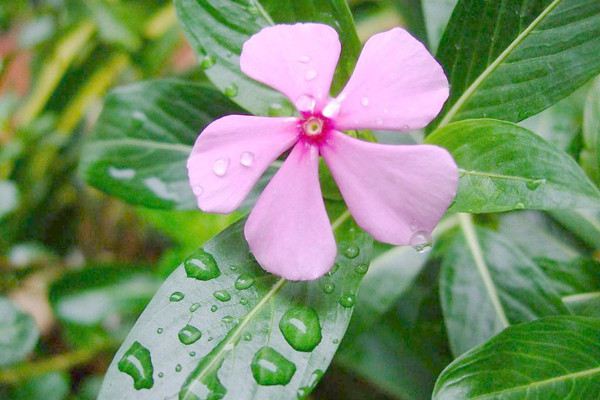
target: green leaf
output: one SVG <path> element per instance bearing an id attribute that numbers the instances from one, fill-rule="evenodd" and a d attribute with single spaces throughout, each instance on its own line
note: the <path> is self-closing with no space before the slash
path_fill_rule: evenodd
<path id="1" fill-rule="evenodd" d="M 597 185 L 600 185 L 600 79 L 597 79 L 595 83 L 590 90 L 585 106 L 583 128 L 584 148 L 581 157 L 582 165 L 590 177 L 595 181 Z"/>
<path id="2" fill-rule="evenodd" d="M 243 43 L 251 36 L 264 27 L 278 23 L 306 22 L 311 21 L 329 24 L 339 32 L 343 50 L 333 89 L 340 89 L 342 83 L 348 78 L 360 49 L 360 45 L 349 9 L 345 0 L 175 0 L 178 16 L 191 45 L 202 58 L 200 64 L 205 70 L 206 74 L 214 84 L 241 106 L 256 115 L 267 115 L 280 112 L 282 108 L 289 108 L 289 103 L 282 95 L 249 78 L 239 70 L 239 57 Z"/>
<path id="3" fill-rule="evenodd" d="M 580 317 L 552 317 L 517 326 L 511 327 L 485 344 L 474 349 L 453 362 L 437 380 L 433 400 L 476 399 L 484 400 L 529 399 L 595 399 L 600 390 L 600 320 Z"/>
<path id="4" fill-rule="evenodd" d="M 70 341 L 80 345 L 88 344 L 98 336 L 103 337 L 107 334 L 119 339 L 123 339 L 126 333 L 131 327 L 136 318 L 154 294 L 160 285 L 160 280 L 147 271 L 123 266 L 97 266 L 67 273 L 51 285 L 49 293 L 49 300 L 55 314 L 65 329 Z"/>
<path id="5" fill-rule="evenodd" d="M 429 47 L 432 53 L 435 53 L 437 49 L 445 29 L 458 0 L 421 0 L 422 6 L 427 32 Z"/>
<path id="6" fill-rule="evenodd" d="M 505 211 L 515 209 L 564 209 L 588 207 L 597 207 L 600 203 L 600 192 L 589 180 L 578 165 L 568 155 L 548 144 L 543 139 L 523 128 L 509 122 L 483 119 L 457 122 L 439 129 L 427 138 L 426 142 L 439 145 L 448 149 L 460 168 L 461 179 L 457 196 L 451 210 L 474 213 L 485 213 Z"/>
<path id="7" fill-rule="evenodd" d="M 11 400 L 63 400 L 67 398 L 70 390 L 70 377 L 66 373 L 56 372 L 50 372 L 50 373 L 35 377 L 25 382 L 12 391 Z"/>
<path id="8" fill-rule="evenodd" d="M 505 238 L 484 228 L 476 228 L 467 216 L 461 216 L 461 230 L 445 253 L 440 278 L 440 294 L 451 348 L 454 354 L 458 355 L 484 342 L 510 325 L 533 320 L 544 316 L 568 313 L 559 296 L 552 288 L 550 282 L 537 264 Z"/>
<path id="9" fill-rule="evenodd" d="M 600 3 L 596 0 L 542 0 L 534 2 L 527 0 L 461 0 L 454 11 L 440 45 L 437 55 L 450 78 L 452 92 L 440 125 L 463 119 L 487 117 L 507 120 L 516 122 L 538 113 L 575 90 L 600 72 Z"/>
<path id="10" fill-rule="evenodd" d="M 568 229 L 575 235 L 582 239 L 586 244 L 594 249 L 600 249 L 600 211 L 589 209 L 583 209 L 579 210 L 557 210 L 550 212 L 551 216 Z"/>
<path id="11" fill-rule="evenodd" d="M 19 194 L 16 186 L 13 182 L 9 181 L 0 181 L 0 219 L 11 212 L 17 207 Z"/>
<path id="12" fill-rule="evenodd" d="M 312 390 L 329 364 L 347 327 L 359 282 L 363 275 L 356 269 L 370 260 L 371 238 L 359 231 L 342 227 L 337 239 L 340 248 L 335 271 L 319 280 L 308 282 L 289 282 L 264 272 L 251 255 L 243 236 L 243 221 L 234 225 L 199 249 L 170 276 L 155 296 L 118 352 L 107 374 L 99 399 L 152 399 L 177 396 L 184 400 L 204 398 L 219 399 L 225 396 L 238 400 L 295 398 Z"/>
<path id="13" fill-rule="evenodd" d="M 39 332 L 33 318 L 17 309 L 10 300 L 4 297 L 0 297 L 0 366 L 10 365 L 22 360 L 32 351 L 38 340 Z"/>
<path id="14" fill-rule="evenodd" d="M 81 170 L 87 182 L 100 190 L 134 204 L 155 208 L 196 209 L 196 201 L 188 183 L 186 161 L 199 132 L 212 121 L 226 114 L 241 113 L 240 109 L 218 92 L 205 86 L 180 80 L 166 79 L 135 84 L 112 91 L 108 96 L 92 136 L 82 151 Z"/>

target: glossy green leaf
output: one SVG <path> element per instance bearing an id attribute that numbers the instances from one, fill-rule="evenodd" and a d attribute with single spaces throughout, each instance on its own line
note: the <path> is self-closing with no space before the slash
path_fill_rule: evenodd
<path id="1" fill-rule="evenodd" d="M 81 170 L 87 182 L 100 190 L 134 204 L 155 208 L 196 209 L 196 201 L 188 183 L 186 162 L 192 146 L 201 130 L 214 120 L 226 114 L 241 113 L 240 109 L 218 92 L 205 86 L 185 81 L 168 79 L 140 83 L 113 90 L 108 96 L 94 131 L 82 152 Z"/>
<path id="2" fill-rule="evenodd" d="M 7 214 L 11 212 L 17 207 L 18 203 L 18 191 L 16 186 L 13 182 L 9 181 L 0 181 L 0 219 Z"/>
<path id="3" fill-rule="evenodd" d="M 597 79 L 595 83 L 590 90 L 585 106 L 583 127 L 584 149 L 581 155 L 582 165 L 590 177 L 595 181 L 597 185 L 600 185 L 600 79 Z"/>
<path id="4" fill-rule="evenodd" d="M 37 342 L 39 336 L 39 332 L 33 318 L 19 310 L 11 301 L 4 297 L 0 297 L 0 366 L 4 366 L 12 364 L 22 360 L 32 351 Z"/>
<path id="5" fill-rule="evenodd" d="M 521 400 L 544 399 L 550 400 L 577 399 L 596 399 L 600 389 L 600 320 L 580 317 L 551 317 L 525 324 L 511 327 L 483 345 L 476 348 L 457 359 L 444 371 L 437 381 L 433 398 L 435 400 L 473 399 L 488 400 L 500 400 L 517 399 Z"/>
<path id="6" fill-rule="evenodd" d="M 122 339 L 137 317 L 154 294 L 160 285 L 160 280 L 147 271 L 123 266 L 97 266 L 67 273 L 51 285 L 49 293 L 49 299 L 55 314 L 62 324 L 71 342 L 81 345 L 87 344 L 98 336 L 102 337 L 106 334 Z"/>
<path id="7" fill-rule="evenodd" d="M 428 137 L 426 141 L 431 144 L 437 144 L 449 150 L 460 168 L 460 184 L 457 196 L 450 210 L 475 213 L 485 213 L 505 211 L 515 209 L 566 209 L 582 207 L 598 207 L 600 203 L 600 192 L 589 180 L 578 165 L 565 153 L 555 148 L 533 133 L 512 123 L 494 120 L 482 119 L 457 122 L 440 129 Z"/>
<path id="8" fill-rule="evenodd" d="M 200 63 L 210 80 L 227 95 L 243 107 L 254 114 L 265 115 L 281 112 L 282 108 L 289 109 L 289 103 L 283 96 L 249 78 L 239 70 L 239 57 L 243 43 L 251 36 L 264 27 L 277 23 L 289 23 L 303 21 L 321 22 L 331 25 L 340 33 L 341 41 L 344 45 L 334 88 L 339 88 L 349 75 L 360 49 L 360 45 L 346 1 L 342 0 L 192 0 L 175 0 L 179 19 L 192 46 L 201 57 Z"/>
<path id="9" fill-rule="evenodd" d="M 510 325 L 533 320 L 545 316 L 568 313 L 559 296 L 538 265 L 526 254 L 517 249 L 509 240 L 493 232 L 483 228 L 477 228 L 464 216 L 460 231 L 444 255 L 443 263 L 440 279 L 440 293 L 450 344 L 454 354 L 458 355 L 484 342 Z"/>
<path id="10" fill-rule="evenodd" d="M 429 46 L 430 50 L 435 54 L 445 29 L 458 0 L 421 0 L 424 17 L 427 31 Z"/>
<path id="11" fill-rule="evenodd" d="M 586 243 L 586 244 L 594 249 L 600 249 L 600 211 L 593 209 L 581 209 L 579 210 L 555 210 L 550 213 L 553 218 L 568 229 Z"/>
<path id="12" fill-rule="evenodd" d="M 173 397 L 186 400 L 231 398 L 240 399 L 282 399 L 307 394 L 313 389 L 327 367 L 345 331 L 351 315 L 359 282 L 363 276 L 355 270 L 370 260 L 371 239 L 361 232 L 343 227 L 337 238 L 340 248 L 336 266 L 330 275 L 312 282 L 290 282 L 265 273 L 250 254 L 242 232 L 243 223 L 237 223 L 199 249 L 168 278 L 146 309 L 116 355 L 105 380 L 99 399 L 150 399 Z"/>
<path id="13" fill-rule="evenodd" d="M 541 0 L 533 2 L 526 0 L 461 0 L 456 7 L 440 45 L 437 55 L 450 78 L 452 90 L 441 125 L 457 120 L 486 117 L 518 122 L 541 111 L 572 92 L 600 72 L 600 3 L 596 0 Z"/>

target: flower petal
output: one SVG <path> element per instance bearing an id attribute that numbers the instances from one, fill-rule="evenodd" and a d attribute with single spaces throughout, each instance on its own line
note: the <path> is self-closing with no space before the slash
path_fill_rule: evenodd
<path id="1" fill-rule="evenodd" d="M 335 118 L 337 128 L 341 130 L 354 129 L 374 129 L 406 131 L 425 127 L 440 111 L 449 94 L 448 82 L 442 68 L 423 45 L 402 28 L 397 28 L 372 36 L 365 44 L 353 74 L 345 87 L 335 101 L 339 104 L 332 103 L 334 109 L 339 108 L 338 114 Z"/>
<path id="2" fill-rule="evenodd" d="M 318 177 L 318 163 L 319 157 L 317 148 L 298 142 L 278 172 L 264 190 L 246 222 L 245 229 L 245 236 L 254 255 L 260 264 L 265 270 L 290 280 L 313 280 L 325 274 L 333 265 L 337 251 L 335 241 L 322 197 Z"/>
<path id="3" fill-rule="evenodd" d="M 199 208 L 206 212 L 229 213 L 238 207 L 264 172 L 273 161 L 296 142 L 298 135 L 296 118 L 274 118 L 234 115 L 230 115 L 214 121 L 203 131 L 197 139 L 187 163 L 189 181 L 197 198 Z"/>
<path id="4" fill-rule="evenodd" d="M 399 245 L 412 245 L 423 244 L 422 236 L 428 236 L 441 218 L 454 197 L 457 189 L 458 175 L 456 164 L 448 152 L 440 147 L 428 145 L 384 145 L 357 140 L 339 132 L 332 132 L 333 137 L 327 145 L 321 148 L 321 152 L 326 161 L 350 211 L 356 222 L 376 239 L 383 242 Z"/>
<path id="5" fill-rule="evenodd" d="M 314 23 L 301 23 L 292 25 L 277 25 L 265 28 L 246 41 L 243 47 L 240 60 L 241 70 L 247 75 L 273 88 L 286 95 L 296 106 L 301 111 L 309 111 L 314 105 L 319 111 L 327 100 L 334 72 L 340 55 L 341 47 L 337 32 L 327 25 Z"/>

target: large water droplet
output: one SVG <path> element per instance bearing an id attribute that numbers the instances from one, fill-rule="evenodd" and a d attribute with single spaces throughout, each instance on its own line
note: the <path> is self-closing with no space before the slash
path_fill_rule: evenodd
<path id="1" fill-rule="evenodd" d="M 339 300 L 338 299 L 339 304 L 346 308 L 350 308 L 354 306 L 356 298 L 354 294 L 352 293 L 346 293 L 341 296 Z"/>
<path id="2" fill-rule="evenodd" d="M 201 304 L 199 303 L 194 303 L 190 306 L 189 311 L 193 313 L 194 312 L 199 308 L 200 308 Z"/>
<path id="3" fill-rule="evenodd" d="M 353 259 L 357 257 L 359 255 L 360 251 L 358 247 L 353 245 L 349 246 L 344 250 L 344 255 L 348 258 Z"/>
<path id="4" fill-rule="evenodd" d="M 213 173 L 218 176 L 221 177 L 225 176 L 227 172 L 229 164 L 229 159 L 227 158 L 220 158 L 215 161 L 213 165 Z"/>
<path id="5" fill-rule="evenodd" d="M 315 389 L 318 383 L 324 375 L 323 371 L 317 369 L 312 373 L 309 381 L 307 386 L 300 387 L 297 392 L 297 399 L 300 400 L 307 398 L 310 393 Z"/>
<path id="6" fill-rule="evenodd" d="M 310 81 L 314 80 L 317 76 L 318 74 L 316 70 L 312 69 L 308 69 L 305 74 L 305 79 L 306 81 Z"/>
<path id="7" fill-rule="evenodd" d="M 231 295 L 225 290 L 218 290 L 213 293 L 213 296 L 218 300 L 222 302 L 227 302 L 231 300 Z"/>
<path id="8" fill-rule="evenodd" d="M 240 290 L 244 290 L 250 288 L 254 283 L 254 277 L 248 274 L 241 274 L 237 279 L 234 285 L 236 289 Z"/>
<path id="9" fill-rule="evenodd" d="M 179 331 L 178 336 L 181 343 L 185 345 L 190 345 L 194 343 L 201 338 L 202 334 L 200 330 L 194 326 L 188 324 Z"/>
<path id="10" fill-rule="evenodd" d="M 546 183 L 546 180 L 544 179 L 536 179 L 538 180 L 533 180 L 529 181 L 526 183 L 526 187 L 530 190 L 536 190 L 542 185 Z"/>
<path id="11" fill-rule="evenodd" d="M 251 152 L 243 152 L 240 157 L 240 164 L 245 167 L 251 167 L 254 161 L 255 155 Z"/>
<path id="12" fill-rule="evenodd" d="M 295 105 L 296 107 L 299 111 L 310 112 L 314 111 L 314 109 L 316 105 L 316 100 L 311 96 L 306 95 L 302 95 L 295 101 Z"/>
<path id="13" fill-rule="evenodd" d="M 256 353 L 251 364 L 251 370 L 254 378 L 258 384 L 267 386 L 278 385 L 285 385 L 289 383 L 296 371 L 296 366 L 282 355 L 272 348 L 270 347 L 263 347 Z"/>
<path id="14" fill-rule="evenodd" d="M 287 311 L 280 320 L 279 327 L 284 337 L 291 347 L 298 351 L 309 352 L 313 350 L 320 342 L 322 338 L 320 321 L 318 315 L 314 309 L 306 306 L 297 306 Z"/>
<path id="15" fill-rule="evenodd" d="M 202 249 L 199 249 L 191 258 L 185 261 L 184 266 L 186 274 L 189 278 L 193 278 L 204 281 L 210 280 L 220 276 L 221 273 L 213 256 Z"/>
<path id="16" fill-rule="evenodd" d="M 303 55 L 297 60 L 301 63 L 306 64 L 310 62 L 311 60 L 311 58 L 307 55 Z"/>
<path id="17" fill-rule="evenodd" d="M 212 67 L 216 62 L 215 56 L 207 55 L 201 60 L 200 65 L 201 69 L 206 70 Z"/>
<path id="18" fill-rule="evenodd" d="M 237 96 L 238 92 L 238 86 L 234 83 L 232 83 L 224 89 L 224 93 L 226 96 L 231 98 Z"/>
<path id="19" fill-rule="evenodd" d="M 182 300 L 185 296 L 182 292 L 177 291 L 175 292 L 174 292 L 170 295 L 169 300 L 172 302 L 178 302 Z"/>
<path id="20" fill-rule="evenodd" d="M 355 272 L 358 274 L 363 275 L 367 273 L 369 268 L 369 264 L 363 263 L 359 264 L 355 267 Z"/>
<path id="21" fill-rule="evenodd" d="M 432 240 L 431 236 L 428 232 L 422 231 L 416 231 L 411 237 L 409 243 L 418 253 L 423 253 L 429 251 L 432 247 Z"/>
<path id="22" fill-rule="evenodd" d="M 127 374 L 133 379 L 134 388 L 137 390 L 152 388 L 154 382 L 153 379 L 153 368 L 150 351 L 136 340 L 129 348 L 118 362 L 118 370 Z"/>

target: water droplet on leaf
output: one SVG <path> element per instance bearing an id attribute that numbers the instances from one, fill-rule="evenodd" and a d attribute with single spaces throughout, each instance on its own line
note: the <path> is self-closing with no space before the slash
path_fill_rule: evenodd
<path id="1" fill-rule="evenodd" d="M 285 339 L 295 351 L 310 352 L 319 344 L 322 338 L 320 321 L 318 315 L 314 309 L 306 306 L 297 306 L 287 311 L 280 320 L 279 327 Z"/>
<path id="2" fill-rule="evenodd" d="M 357 257 L 359 255 L 360 251 L 358 247 L 356 246 L 348 246 L 344 251 L 344 255 L 348 258 L 353 259 Z"/>
<path id="3" fill-rule="evenodd" d="M 161 334 L 163 333 L 163 328 L 157 328 L 156 333 L 160 335 Z"/>
<path id="4" fill-rule="evenodd" d="M 231 84 L 224 89 L 224 93 L 226 96 L 231 98 L 237 96 L 238 92 L 238 86 L 234 83 Z"/>
<path id="5" fill-rule="evenodd" d="M 216 62 L 215 56 L 207 55 L 201 60 L 200 65 L 201 69 L 206 70 L 211 68 Z"/>
<path id="6" fill-rule="evenodd" d="M 249 333 L 244 333 L 242 338 L 243 338 L 244 341 L 251 341 L 252 339 L 252 335 Z"/>
<path id="7" fill-rule="evenodd" d="M 333 293 L 335 289 L 335 284 L 332 282 L 327 282 L 323 284 L 322 289 L 324 293 L 329 294 Z"/>
<path id="8" fill-rule="evenodd" d="M 213 293 L 213 296 L 218 300 L 222 302 L 227 302 L 231 300 L 231 295 L 225 290 L 218 290 Z"/>
<path id="9" fill-rule="evenodd" d="M 118 370 L 127 374 L 133 379 L 134 388 L 137 390 L 152 388 L 154 382 L 153 379 L 153 368 L 150 351 L 136 340 L 129 348 L 118 362 Z"/>
<path id="10" fill-rule="evenodd" d="M 256 353 L 251 364 L 251 370 L 254 378 L 258 384 L 267 386 L 278 385 L 285 385 L 289 383 L 296 371 L 296 366 L 282 355 L 272 348 L 270 347 L 263 347 Z"/>
<path id="11" fill-rule="evenodd" d="M 171 294 L 169 298 L 170 302 L 177 302 L 181 301 L 184 297 L 184 295 L 182 292 L 176 291 Z"/>
<path id="12" fill-rule="evenodd" d="M 190 345 L 194 343 L 201 338 L 202 334 L 200 330 L 194 326 L 188 324 L 179 331 L 178 336 L 181 343 L 185 345 Z"/>
<path id="13" fill-rule="evenodd" d="M 217 277 L 221 274 L 216 262 L 212 255 L 201 249 L 199 249 L 191 258 L 185 261 L 184 266 L 186 274 L 189 278 L 193 278 L 204 281 L 207 281 Z"/>
<path id="14" fill-rule="evenodd" d="M 181 372 L 182 368 L 183 367 L 179 364 L 177 364 L 175 368 L 176 373 L 177 372 Z"/>
<path id="15" fill-rule="evenodd" d="M 254 283 L 254 278 L 248 274 L 241 274 L 236 280 L 234 285 L 237 290 L 244 290 L 250 288 Z"/>
<path id="16" fill-rule="evenodd" d="M 536 190 L 542 185 L 546 183 L 546 180 L 544 179 L 536 179 L 538 180 L 533 180 L 529 181 L 526 183 L 526 187 L 530 190 Z"/>
<path id="17" fill-rule="evenodd" d="M 189 311 L 193 313 L 194 312 L 199 308 L 200 308 L 200 303 L 194 303 L 190 306 Z"/>
<path id="18" fill-rule="evenodd" d="M 418 253 L 424 253 L 432 249 L 432 240 L 431 236 L 428 232 L 422 231 L 416 231 L 411 237 L 409 243 Z"/>
<path id="19" fill-rule="evenodd" d="M 346 308 L 350 308 L 354 306 L 355 304 L 355 295 L 352 293 L 346 293 L 341 296 L 339 300 L 338 299 L 339 304 Z"/>
<path id="20" fill-rule="evenodd" d="M 367 273 L 369 268 L 369 264 L 363 263 L 359 264 L 355 267 L 356 274 L 357 273 L 363 275 Z"/>
<path id="21" fill-rule="evenodd" d="M 300 387 L 297 392 L 297 398 L 300 400 L 307 398 L 310 393 L 315 389 L 318 383 L 324 375 L 323 371 L 317 369 L 312 373 L 309 381 L 307 386 Z"/>
<path id="22" fill-rule="evenodd" d="M 210 311 L 212 312 L 216 312 L 218 310 L 218 306 L 214 305 L 212 307 L 211 305 Z"/>

